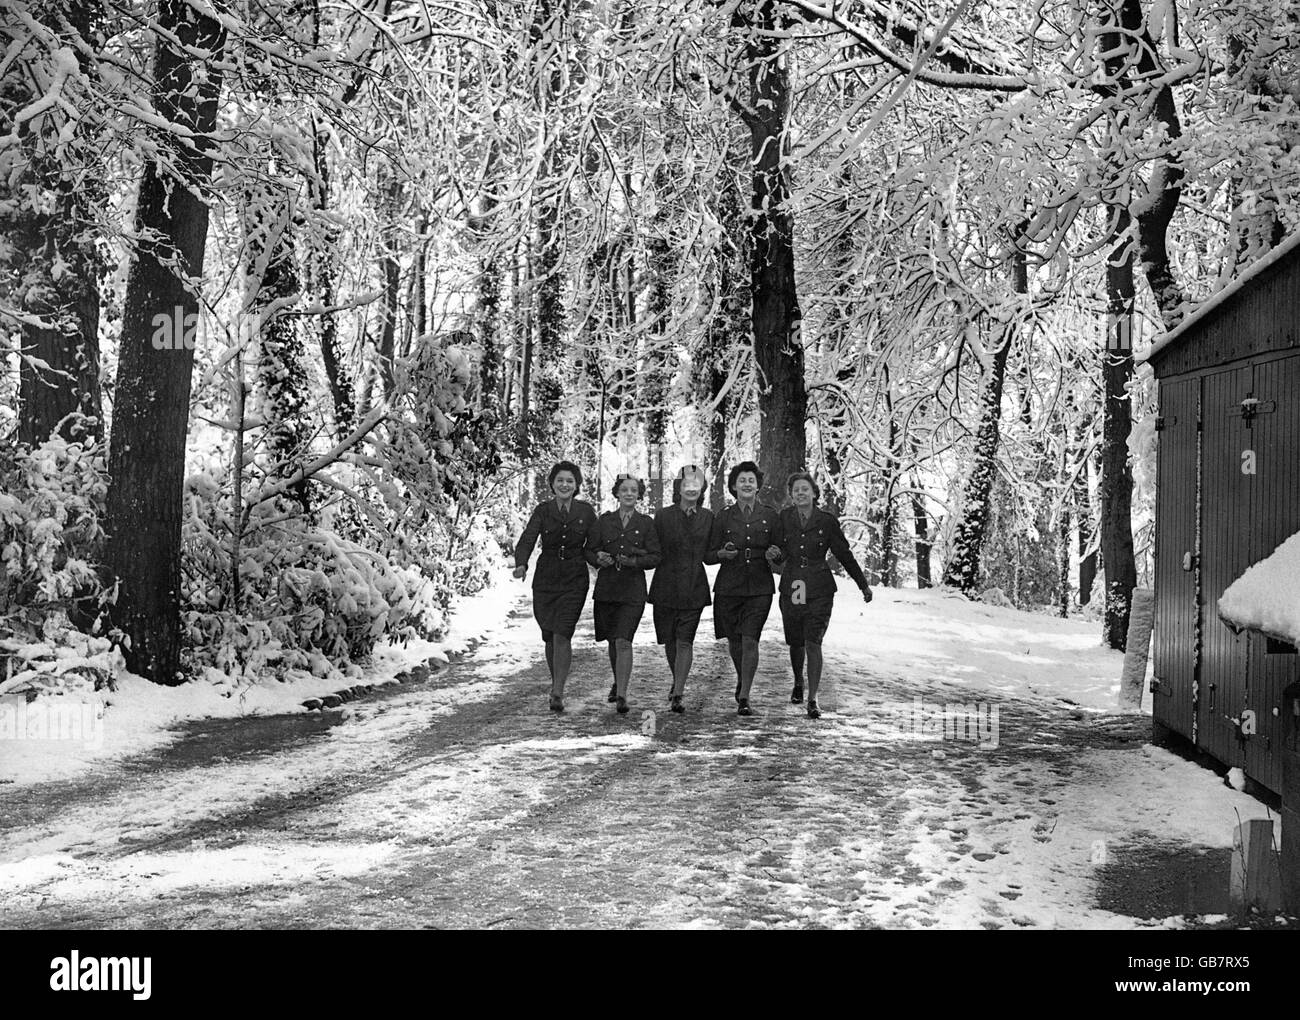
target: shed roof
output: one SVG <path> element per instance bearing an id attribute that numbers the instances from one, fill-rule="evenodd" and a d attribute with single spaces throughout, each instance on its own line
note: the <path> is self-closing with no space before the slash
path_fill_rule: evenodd
<path id="1" fill-rule="evenodd" d="M 1149 348 L 1135 355 L 1135 362 L 1144 363 L 1162 354 L 1213 319 L 1246 288 L 1274 267 L 1300 252 L 1300 231 L 1285 240 L 1256 261 L 1243 273 L 1203 301 L 1194 312 L 1186 317 L 1173 329 L 1160 336 Z"/>

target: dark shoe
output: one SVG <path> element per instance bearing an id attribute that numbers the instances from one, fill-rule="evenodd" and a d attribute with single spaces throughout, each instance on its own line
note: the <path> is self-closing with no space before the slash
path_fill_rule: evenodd
<path id="1" fill-rule="evenodd" d="M 625 697 L 617 697 L 616 702 L 616 710 L 618 714 L 625 714 L 629 711 L 629 707 Z"/>
<path id="2" fill-rule="evenodd" d="M 799 704 L 803 703 L 803 685 L 796 683 L 793 688 L 790 699 L 790 704 Z"/>
<path id="3" fill-rule="evenodd" d="M 564 707 L 562 699 L 559 695 L 551 694 L 549 702 L 549 706 L 550 710 L 559 713 L 564 711 Z"/>
<path id="4" fill-rule="evenodd" d="M 738 699 L 738 705 L 737 714 L 740 716 L 749 716 L 753 715 L 753 712 L 749 705 L 748 699 Z"/>
<path id="5" fill-rule="evenodd" d="M 671 698 L 671 711 L 675 713 L 684 713 L 683 696 L 681 695 L 673 695 Z"/>
<path id="6" fill-rule="evenodd" d="M 807 705 L 807 716 L 811 719 L 816 719 L 821 717 L 821 713 L 817 701 L 814 699 L 810 699 Z"/>
<path id="7" fill-rule="evenodd" d="M 617 700 L 617 689 L 616 683 L 611 685 L 607 698 L 607 703 L 615 703 Z"/>

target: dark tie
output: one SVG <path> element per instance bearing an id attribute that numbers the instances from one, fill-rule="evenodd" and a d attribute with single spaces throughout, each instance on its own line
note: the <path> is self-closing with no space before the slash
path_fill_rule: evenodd
<path id="1" fill-rule="evenodd" d="M 748 520 L 750 516 L 750 506 L 746 506 L 742 508 L 742 519 Z"/>

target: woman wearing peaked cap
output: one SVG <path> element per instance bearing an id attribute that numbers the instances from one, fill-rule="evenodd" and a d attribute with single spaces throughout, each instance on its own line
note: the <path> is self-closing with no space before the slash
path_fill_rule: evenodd
<path id="1" fill-rule="evenodd" d="M 757 498 L 764 476 L 754 462 L 746 461 L 732 467 L 728 477 L 728 488 L 737 501 L 716 515 L 712 525 L 705 562 L 721 564 L 714 583 L 714 620 L 716 637 L 728 639 L 729 651 L 737 673 L 736 698 L 738 715 L 753 715 L 748 701 L 758 662 L 759 638 L 770 611 L 774 590 L 771 563 L 780 559 L 783 536 L 778 512 L 775 508 L 759 503 Z"/>
<path id="2" fill-rule="evenodd" d="M 593 604 L 596 641 L 608 641 L 610 662 L 614 677 L 610 697 L 620 715 L 628 712 L 627 691 L 633 664 L 632 643 L 644 611 L 647 598 L 645 571 L 660 563 L 660 546 L 651 518 L 637 511 L 636 504 L 645 494 L 645 483 L 631 475 L 619 474 L 613 487 L 619 508 L 602 514 L 589 537 L 585 552 L 588 563 L 598 568 Z"/>
<path id="3" fill-rule="evenodd" d="M 837 584 L 826 560 L 828 552 L 834 555 L 858 586 L 866 602 L 872 601 L 872 592 L 864 574 L 853 555 L 838 519 L 814 505 L 820 494 L 818 485 L 806 471 L 796 471 L 789 476 L 787 490 L 793 504 L 782 511 L 781 518 L 784 541 L 779 604 L 794 677 L 791 703 L 798 704 L 803 700 L 803 670 L 806 657 L 808 688 L 807 714 L 809 718 L 820 718 L 817 697 L 823 666 L 821 643 L 829 623 Z"/>
<path id="4" fill-rule="evenodd" d="M 563 712 L 563 693 L 571 663 L 571 640 L 588 593 L 590 583 L 585 552 L 589 535 L 597 524 L 596 514 L 589 504 L 575 497 L 583 475 L 577 465 L 562 460 L 551 469 L 547 481 L 555 498 L 538 505 L 533 512 L 515 550 L 515 578 L 523 578 L 534 546 L 540 537 L 541 551 L 532 584 L 534 615 L 542 632 L 546 659 L 552 682 L 550 700 L 551 711 Z"/>
<path id="5" fill-rule="evenodd" d="M 654 621 L 657 641 L 664 646 L 673 681 L 669 697 L 672 712 L 683 713 L 684 686 L 693 662 L 693 643 L 703 608 L 711 602 L 707 576 L 703 566 L 713 521 L 713 513 L 703 506 L 707 491 L 707 477 L 697 465 L 688 465 L 680 470 L 673 484 L 673 504 L 659 510 L 654 516 L 654 526 L 663 557 L 655 571 L 648 598 L 654 606 Z"/>

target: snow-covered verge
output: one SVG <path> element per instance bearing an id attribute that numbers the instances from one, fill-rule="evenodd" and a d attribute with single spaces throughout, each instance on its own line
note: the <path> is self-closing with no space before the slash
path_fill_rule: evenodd
<path id="1" fill-rule="evenodd" d="M 1118 711 L 1118 698 L 1124 655 L 1102 645 L 1099 626 L 1094 620 L 1067 619 L 972 601 L 951 590 L 875 589 L 873 601 L 866 605 L 851 587 L 841 584 L 825 647 L 861 656 L 861 661 L 875 671 L 928 684 L 936 680 L 968 689 L 972 695 L 1005 696 L 1026 695 L 1061 699 L 1089 709 Z M 775 625 L 779 634 L 779 615 L 774 608 Z"/>
<path id="2" fill-rule="evenodd" d="M 95 765 L 162 746 L 176 739 L 176 727 L 190 720 L 268 715 L 306 711 L 303 701 L 332 693 L 347 683 L 379 685 L 394 682 L 397 674 L 430 660 L 443 662 L 504 626 L 508 614 L 525 592 L 510 579 L 507 567 L 497 569 L 487 589 L 453 603 L 451 627 L 439 642 L 413 639 L 405 643 L 377 645 L 365 666 L 349 666 L 345 682 L 336 675 L 319 677 L 305 670 L 288 670 L 281 681 L 267 672 L 247 681 L 209 668 L 201 679 L 175 687 L 159 686 L 131 673 L 119 672 L 115 691 L 71 685 L 61 690 L 52 689 L 29 703 L 22 697 L 0 698 L 0 782 L 22 784 L 76 777 Z"/>
<path id="3" fill-rule="evenodd" d="M 1300 645 L 1300 532 L 1282 543 L 1266 558 L 1251 566 L 1225 590 L 1218 603 L 1219 616 L 1226 622 L 1239 629 L 1254 629 L 1289 643 Z"/>

